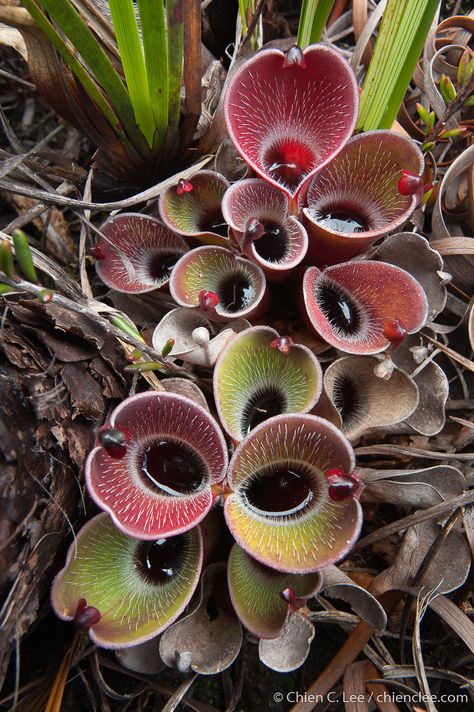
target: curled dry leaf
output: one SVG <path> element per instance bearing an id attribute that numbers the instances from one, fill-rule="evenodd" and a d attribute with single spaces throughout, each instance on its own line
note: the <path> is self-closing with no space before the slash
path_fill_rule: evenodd
<path id="1" fill-rule="evenodd" d="M 439 594 L 435 599 L 430 602 L 430 606 L 457 634 L 466 644 L 473 654 L 474 652 L 474 624 L 468 616 L 454 603 L 447 597 Z"/>
<path id="2" fill-rule="evenodd" d="M 300 667 L 305 661 L 315 634 L 314 626 L 304 614 L 296 613 L 290 617 L 280 636 L 273 639 L 261 639 L 259 643 L 259 656 L 262 663 L 273 670 L 280 672 L 290 672 Z"/>
<path id="3" fill-rule="evenodd" d="M 469 339 L 471 346 L 471 347 L 474 351 L 474 303 L 470 308 L 469 318 L 468 323 L 468 329 Z"/>
<path id="4" fill-rule="evenodd" d="M 423 587 L 436 590 L 440 593 L 448 593 L 460 587 L 467 578 L 471 562 L 471 552 L 464 535 L 455 530 L 451 530 L 437 550 L 416 589 L 412 589 L 413 580 L 424 558 L 442 529 L 434 520 L 429 520 L 408 528 L 394 563 L 374 579 L 371 590 L 377 595 L 390 590 L 404 590 L 409 588 L 416 591 Z"/>
<path id="5" fill-rule="evenodd" d="M 443 202 L 446 194 L 454 188 L 454 194 L 457 198 L 456 188 L 458 180 L 466 171 L 471 170 L 474 163 L 474 145 L 471 145 L 456 158 L 447 171 L 440 186 L 436 203 L 434 208 L 432 220 L 432 236 L 436 240 L 456 239 L 456 235 L 452 235 L 445 221 L 446 212 L 443 208 Z M 470 293 L 474 285 L 474 258 L 472 254 L 459 254 L 455 256 L 446 256 L 445 260 L 447 268 L 454 278 L 459 287 Z M 460 226 L 456 226 L 457 231 L 461 230 Z"/>
<path id="6" fill-rule="evenodd" d="M 372 594 L 352 580 L 346 573 L 334 565 L 330 565 L 322 570 L 323 582 L 321 589 L 324 594 L 330 597 L 341 599 L 350 605 L 360 618 L 366 621 L 375 629 L 380 631 L 385 628 L 387 621 L 386 613 L 380 603 L 376 600 Z"/>
<path id="7" fill-rule="evenodd" d="M 216 153 L 214 161 L 215 170 L 222 175 L 229 181 L 236 181 L 247 177 L 249 172 L 249 168 L 237 151 L 230 139 L 226 136 L 220 145 Z"/>
<path id="8" fill-rule="evenodd" d="M 201 601 L 195 610 L 174 624 L 160 637 L 160 654 L 167 666 L 174 667 L 180 660 L 182 665 L 187 663 L 188 669 L 204 675 L 213 675 L 221 672 L 230 666 L 239 653 L 242 642 L 242 627 L 232 608 L 228 594 L 224 564 L 212 564 L 206 568 L 202 580 Z"/>
<path id="9" fill-rule="evenodd" d="M 115 654 L 117 659 L 121 665 L 130 670 L 142 674 L 153 675 L 159 673 L 166 667 L 159 655 L 159 651 L 160 635 L 139 645 L 117 650 Z"/>
<path id="10" fill-rule="evenodd" d="M 387 237 L 380 246 L 378 246 L 372 254 L 371 259 L 387 262 L 406 270 L 420 283 L 426 295 L 428 303 L 428 310 L 427 323 L 431 322 L 445 307 L 447 298 L 447 292 L 445 283 L 438 274 L 443 271 L 443 261 L 439 253 L 431 248 L 427 240 L 420 235 L 410 232 L 402 232 Z"/>
<path id="11" fill-rule="evenodd" d="M 177 378 L 167 378 L 162 380 L 161 383 L 167 392 L 173 392 L 186 397 L 194 401 L 199 405 L 208 410 L 209 410 L 209 407 L 203 392 L 195 383 L 185 378 L 175 377 Z"/>
<path id="12" fill-rule="evenodd" d="M 14 49 L 22 56 L 26 62 L 28 58 L 26 44 L 20 32 L 17 30 L 2 23 L 0 23 L 0 44 L 8 46 Z"/>
<path id="13" fill-rule="evenodd" d="M 438 364 L 431 360 L 419 370 L 411 349 L 420 346 L 423 340 L 419 336 L 411 335 L 406 337 L 404 341 L 391 355 L 395 364 L 408 374 L 418 371 L 413 377 L 419 392 L 419 401 L 418 406 L 411 416 L 406 419 L 406 424 L 421 434 L 428 436 L 434 435 L 440 432 L 444 426 L 445 420 L 445 407 L 449 392 L 449 383 L 443 370 Z"/>
<path id="14" fill-rule="evenodd" d="M 359 468 L 357 472 L 366 485 L 361 497 L 363 501 L 372 502 L 386 502 L 392 504 L 411 507 L 413 506 L 425 508 L 456 497 L 463 493 L 466 488 L 466 480 L 463 474 L 455 467 L 441 465 L 428 468 L 423 468 L 415 470 L 385 470 L 381 471 Z"/>

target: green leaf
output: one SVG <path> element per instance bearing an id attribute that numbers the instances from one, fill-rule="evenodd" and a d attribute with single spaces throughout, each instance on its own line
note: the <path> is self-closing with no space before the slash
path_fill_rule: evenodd
<path id="1" fill-rule="evenodd" d="M 162 358 L 166 360 L 167 357 L 171 352 L 175 344 L 175 339 L 171 338 L 169 338 L 166 342 L 162 349 Z"/>
<path id="2" fill-rule="evenodd" d="M 450 130 L 446 130 L 440 133 L 440 138 L 443 138 L 442 139 L 455 137 L 460 135 L 467 131 L 467 127 L 461 127 Z"/>
<path id="3" fill-rule="evenodd" d="M 252 4 L 252 0 L 238 0 L 239 9 L 241 21 L 242 29 L 242 35 L 246 34 L 248 27 L 247 19 L 248 17 L 248 12 L 252 13 L 253 11 Z"/>
<path id="4" fill-rule="evenodd" d="M 8 278 L 13 279 L 14 275 L 14 267 L 13 258 L 11 250 L 10 243 L 6 240 L 2 240 L 0 243 L 0 271 L 4 273 Z"/>
<path id="5" fill-rule="evenodd" d="M 184 0 L 168 0 L 166 4 L 166 9 L 168 29 L 168 100 L 169 104 L 168 115 L 168 129 L 167 140 L 169 145 L 173 145 L 176 136 L 179 123 L 180 113 L 180 95 L 182 79 L 183 62 L 184 12 L 183 4 Z"/>
<path id="6" fill-rule="evenodd" d="M 303 50 L 310 44 L 316 43 L 320 41 L 326 24 L 334 4 L 335 0 L 303 0 L 298 29 L 297 44 Z"/>
<path id="7" fill-rule="evenodd" d="M 255 14 L 257 4 L 256 0 L 238 0 L 241 23 L 241 32 L 242 38 L 247 34 L 249 26 L 251 23 Z M 257 25 L 252 33 L 251 40 L 252 49 L 256 51 L 260 48 Z"/>
<path id="8" fill-rule="evenodd" d="M 439 0 L 388 0 L 361 97 L 357 128 L 365 131 L 391 127 L 400 107 L 419 58 L 439 4 Z"/>
<path id="9" fill-rule="evenodd" d="M 37 284 L 39 281 L 33 262 L 32 253 L 25 234 L 22 230 L 16 229 L 12 234 L 13 243 L 15 250 L 15 254 L 20 270 L 26 279 L 31 282 Z"/>
<path id="10" fill-rule="evenodd" d="M 162 1 L 150 0 L 138 0 L 138 4 L 148 85 L 149 102 L 153 114 L 156 131 L 154 148 L 158 150 L 163 146 L 168 122 L 168 61 L 167 32 L 164 5 Z"/>
<path id="11" fill-rule="evenodd" d="M 440 78 L 439 85 L 439 89 L 442 96 L 444 100 L 447 105 L 455 101 L 456 97 L 456 91 L 452 82 L 450 78 L 443 74 Z"/>
<path id="12" fill-rule="evenodd" d="M 150 147 L 153 145 L 155 126 L 153 114 L 150 103 L 146 66 L 140 39 L 134 7 L 132 0 L 109 0 L 109 4 L 123 68 L 133 108 L 136 121 L 140 129 L 145 136 Z"/>
<path id="13" fill-rule="evenodd" d="M 117 314 L 109 315 L 109 321 L 116 327 L 136 340 L 146 344 L 145 340 L 140 334 L 134 325 L 130 321 L 126 319 L 122 316 Z"/>
<path id="14" fill-rule="evenodd" d="M 54 21 L 79 53 L 110 101 L 130 140 L 135 146 L 143 148 L 136 122 L 131 101 L 123 82 L 99 43 L 69 0 L 43 0 L 42 4 Z M 23 5 L 27 8 L 35 21 L 54 45 L 89 95 L 108 119 L 115 130 L 117 130 L 117 120 L 109 104 L 83 65 L 69 48 L 41 10 L 34 0 L 22 0 Z"/>
<path id="15" fill-rule="evenodd" d="M 134 372 L 143 373 L 153 371 L 164 371 L 164 364 L 157 362 L 142 362 L 137 364 L 132 364 L 125 366 L 124 370 L 127 372 Z"/>

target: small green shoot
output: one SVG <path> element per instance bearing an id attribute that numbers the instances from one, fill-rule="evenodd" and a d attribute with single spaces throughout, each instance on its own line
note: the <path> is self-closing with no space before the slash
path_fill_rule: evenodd
<path id="1" fill-rule="evenodd" d="M 143 373 L 154 371 L 163 371 L 164 369 L 163 364 L 157 362 L 153 362 L 142 362 L 140 363 L 127 365 L 124 369 L 126 372 Z"/>
<path id="2" fill-rule="evenodd" d="M 10 244 L 7 240 L 2 240 L 0 244 L 0 271 L 4 273 L 8 278 L 13 279 L 14 277 L 14 268 L 13 257 Z"/>
<path id="3" fill-rule="evenodd" d="M 13 232 L 12 236 L 16 259 L 18 263 L 21 272 L 28 281 L 32 283 L 37 284 L 39 281 L 33 262 L 32 254 L 25 233 L 18 229 Z"/>
<path id="4" fill-rule="evenodd" d="M 138 341 L 146 344 L 145 340 L 140 334 L 136 328 L 129 320 L 118 314 L 113 314 L 108 317 L 111 324 L 122 331 Z"/>
<path id="5" fill-rule="evenodd" d="M 165 359 L 168 357 L 172 350 L 175 344 L 175 340 L 173 338 L 169 338 L 166 342 L 162 349 L 162 358 Z"/>

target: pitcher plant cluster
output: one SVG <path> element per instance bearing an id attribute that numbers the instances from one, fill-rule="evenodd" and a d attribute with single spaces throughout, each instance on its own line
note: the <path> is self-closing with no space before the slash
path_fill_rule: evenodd
<path id="1" fill-rule="evenodd" d="M 424 157 L 414 141 L 391 129 L 353 135 L 358 113 L 358 88 L 350 66 L 333 48 L 313 44 L 303 52 L 296 45 L 286 52 L 271 48 L 260 51 L 234 71 L 224 98 L 225 122 L 232 143 L 248 169 L 241 180 L 205 169 L 165 190 L 152 213 L 120 213 L 105 221 L 93 250 L 98 275 L 109 288 L 132 295 L 159 290 L 177 305 L 157 323 L 152 344 L 168 361 L 182 365 L 182 376 L 198 373 L 207 387 L 207 400 L 194 381 L 163 377 L 164 389 L 133 394 L 115 408 L 87 460 L 85 476 L 89 494 L 102 511 L 83 527 L 51 589 L 54 610 L 63 620 L 73 620 L 99 646 L 116 650 L 154 642 L 164 663 L 209 674 L 230 665 L 241 649 L 242 627 L 258 638 L 261 661 L 278 670 L 296 669 L 303 661 L 314 633 L 307 601 L 316 593 L 347 577 L 333 565 L 346 557 L 360 534 L 362 482 L 356 471 L 352 442 L 373 427 L 404 428 L 433 433 L 442 429 L 440 419 L 425 423 L 418 408 L 435 390 L 442 409 L 448 393 L 445 374 L 431 361 L 429 371 L 414 373 L 427 351 L 418 332 L 444 308 L 446 292 L 441 258 L 420 235 L 400 231 L 425 198 Z M 221 653 L 201 655 L 220 621 Z"/>

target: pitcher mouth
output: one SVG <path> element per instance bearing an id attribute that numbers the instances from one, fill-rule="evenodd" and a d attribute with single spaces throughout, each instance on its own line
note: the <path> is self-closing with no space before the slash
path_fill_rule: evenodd
<path id="1" fill-rule="evenodd" d="M 321 493 L 320 488 L 316 480 L 310 473 L 308 468 L 301 463 L 286 462 L 274 463 L 256 472 L 245 484 L 241 491 L 241 495 L 249 508 L 257 514 L 272 518 L 291 518 L 308 509 Z"/>
<path id="2" fill-rule="evenodd" d="M 188 444 L 163 434 L 141 445 L 135 463 L 141 483 L 157 494 L 174 497 L 196 494 L 209 484 L 208 468 L 199 453 Z"/>
<path id="3" fill-rule="evenodd" d="M 246 270 L 241 270 L 235 269 L 230 274 L 223 276 L 216 289 L 216 293 L 218 297 L 220 310 L 225 313 L 230 314 L 235 314 L 247 310 L 252 304 L 255 298 L 257 291 Z"/>
<path id="4" fill-rule="evenodd" d="M 357 301 L 342 287 L 331 280 L 325 279 L 321 279 L 316 287 L 315 299 L 325 318 L 331 326 L 334 331 L 344 338 L 356 337 L 360 332 L 366 320 L 363 310 Z"/>

